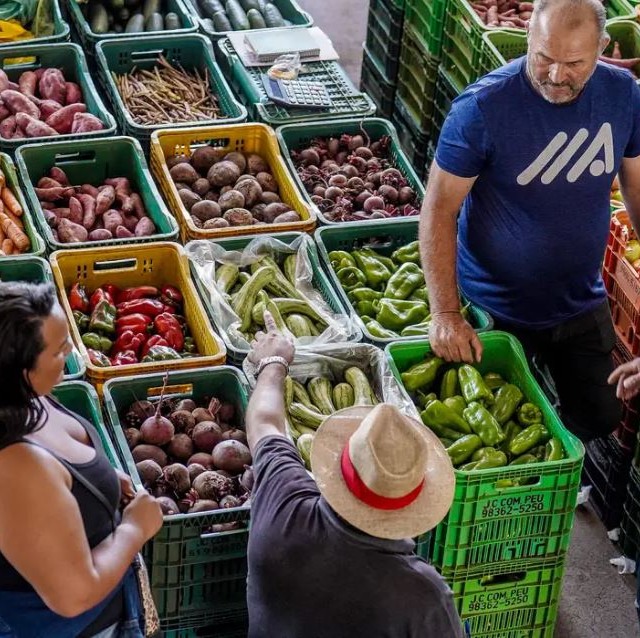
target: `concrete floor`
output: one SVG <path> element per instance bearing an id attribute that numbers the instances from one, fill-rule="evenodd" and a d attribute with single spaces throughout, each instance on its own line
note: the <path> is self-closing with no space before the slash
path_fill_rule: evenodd
<path id="1" fill-rule="evenodd" d="M 560 608 L 554 638 L 640 638 L 636 612 L 634 607 L 636 580 L 631 575 L 619 576 L 616 568 L 609 564 L 609 559 L 618 556 L 621 552 L 609 541 L 604 527 L 598 518 L 588 506 L 577 509 L 569 555 L 565 572 Z M 359 86 L 360 69 L 362 58 L 362 44 L 365 40 L 368 0 L 298 0 L 299 4 L 314 16 L 315 24 L 327 33 L 341 57 L 341 62 L 355 85 Z"/>

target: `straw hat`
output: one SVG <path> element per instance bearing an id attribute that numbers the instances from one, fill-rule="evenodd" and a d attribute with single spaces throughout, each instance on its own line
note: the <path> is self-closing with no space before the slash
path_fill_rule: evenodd
<path id="1" fill-rule="evenodd" d="M 333 510 L 353 526 L 375 537 L 393 539 L 414 537 L 431 529 L 443 519 L 452 504 L 455 485 L 455 477 L 452 464 L 446 450 L 435 435 L 421 423 L 402 414 L 394 405 L 379 403 L 376 407 L 358 406 L 341 410 L 326 418 L 315 435 L 311 451 L 311 470 L 322 494 Z"/>

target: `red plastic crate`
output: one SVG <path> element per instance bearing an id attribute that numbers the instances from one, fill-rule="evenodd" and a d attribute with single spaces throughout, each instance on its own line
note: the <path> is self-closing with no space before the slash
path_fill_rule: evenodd
<path id="1" fill-rule="evenodd" d="M 640 424 L 640 396 L 628 401 L 622 401 L 622 416 L 619 424 L 613 433 L 623 450 L 628 453 L 636 448 L 638 432 Z M 612 353 L 615 368 L 633 358 L 626 351 L 621 349 L 619 343 Z"/>

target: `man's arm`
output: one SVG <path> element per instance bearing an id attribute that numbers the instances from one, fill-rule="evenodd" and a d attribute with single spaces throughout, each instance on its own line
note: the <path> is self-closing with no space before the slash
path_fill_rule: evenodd
<path id="1" fill-rule="evenodd" d="M 420 247 L 422 263 L 430 299 L 431 317 L 429 336 L 434 353 L 448 361 L 464 361 L 470 363 L 481 358 L 482 346 L 474 330 L 461 314 L 456 273 L 456 256 L 457 218 L 463 202 L 477 178 L 462 178 L 442 170 L 434 160 L 431 169 L 421 213 L 420 226 Z"/>
<path id="2" fill-rule="evenodd" d="M 619 181 L 625 205 L 637 236 L 640 236 L 640 156 L 632 158 L 623 158 L 619 174 Z"/>

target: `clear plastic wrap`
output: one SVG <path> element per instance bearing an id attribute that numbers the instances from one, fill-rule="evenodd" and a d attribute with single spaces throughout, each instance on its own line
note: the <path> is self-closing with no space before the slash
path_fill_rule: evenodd
<path id="1" fill-rule="evenodd" d="M 305 234 L 301 234 L 290 243 L 268 236 L 257 237 L 249 242 L 242 251 L 227 250 L 219 244 L 208 240 L 200 240 L 189 242 L 185 248 L 198 276 L 215 324 L 222 337 L 233 349 L 242 351 L 245 355 L 251 345 L 239 330 L 240 319 L 230 304 L 228 297 L 215 282 L 217 264 L 231 264 L 241 267 L 249 266 L 268 254 L 278 260 L 279 256 L 297 253 L 295 287 L 313 307 L 326 323 L 328 327 L 318 336 L 296 338 L 295 343 L 297 348 L 316 347 L 325 344 L 349 341 L 358 341 L 361 337 L 361 333 L 352 318 L 342 313 L 336 313 L 313 285 L 314 272 L 310 256 L 311 252 L 317 258 L 312 238 Z"/>

